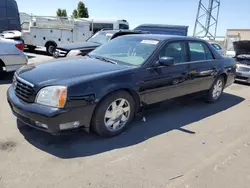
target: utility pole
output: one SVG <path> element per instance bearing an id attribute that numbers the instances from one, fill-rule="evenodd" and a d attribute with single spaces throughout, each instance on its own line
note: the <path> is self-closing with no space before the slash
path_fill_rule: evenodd
<path id="1" fill-rule="evenodd" d="M 202 38 L 209 38 L 209 40 L 215 40 L 216 36 L 218 20 L 220 7 L 220 0 L 200 0 L 199 3 L 196 19 L 193 36 L 195 37 Z"/>

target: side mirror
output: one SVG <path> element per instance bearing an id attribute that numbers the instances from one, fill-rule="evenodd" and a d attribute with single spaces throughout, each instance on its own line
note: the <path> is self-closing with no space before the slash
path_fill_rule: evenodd
<path id="1" fill-rule="evenodd" d="M 159 60 L 159 65 L 164 66 L 173 66 L 175 61 L 174 62 L 174 58 L 170 57 L 161 57 Z"/>

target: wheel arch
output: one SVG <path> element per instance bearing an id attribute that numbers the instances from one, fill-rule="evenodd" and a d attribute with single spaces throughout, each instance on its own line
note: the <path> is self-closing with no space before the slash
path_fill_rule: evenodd
<path id="1" fill-rule="evenodd" d="M 136 90 L 129 88 L 123 87 L 125 88 L 116 88 L 108 90 L 108 92 L 104 92 L 106 93 L 100 97 L 97 97 L 96 99 L 97 103 L 93 112 L 91 116 L 90 123 L 86 130 L 89 132 L 90 129 L 92 125 L 92 121 L 96 111 L 98 107 L 105 98 L 109 95 L 115 92 L 122 91 L 124 91 L 131 95 L 134 100 L 135 104 L 135 114 L 139 111 L 141 104 L 141 100 L 139 95 L 136 91 Z"/>
<path id="2" fill-rule="evenodd" d="M 220 76 L 224 78 L 225 83 L 224 84 L 226 85 L 228 77 L 228 75 L 224 72 L 223 72 L 219 74 L 219 78 Z"/>

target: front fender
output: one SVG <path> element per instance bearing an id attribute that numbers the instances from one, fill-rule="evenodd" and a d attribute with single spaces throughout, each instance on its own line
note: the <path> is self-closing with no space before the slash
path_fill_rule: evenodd
<path id="1" fill-rule="evenodd" d="M 103 98 L 110 93 L 111 93 L 118 90 L 132 90 L 136 92 L 137 92 L 137 91 L 136 87 L 132 84 L 128 83 L 121 84 L 115 83 L 113 83 L 109 85 L 108 86 L 101 89 L 100 89 L 98 93 L 96 93 L 96 102 L 98 102 Z"/>

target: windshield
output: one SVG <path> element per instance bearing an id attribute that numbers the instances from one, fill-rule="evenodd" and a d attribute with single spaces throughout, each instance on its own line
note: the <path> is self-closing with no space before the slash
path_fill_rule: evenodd
<path id="1" fill-rule="evenodd" d="M 101 31 L 99 32 L 98 32 L 92 36 L 92 37 L 87 40 L 88 42 L 92 42 L 100 44 L 103 44 L 109 41 L 113 35 L 113 33 L 110 33 Z"/>
<path id="2" fill-rule="evenodd" d="M 132 36 L 123 36 L 112 40 L 109 42 L 101 46 L 95 50 L 90 53 L 91 56 L 96 56 L 101 57 L 108 58 L 119 63 L 125 64 L 133 66 L 138 66 L 142 65 L 145 61 L 152 53 L 156 48 L 159 41 L 155 40 L 146 39 L 142 37 Z"/>

